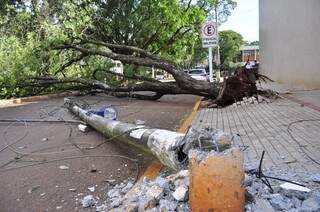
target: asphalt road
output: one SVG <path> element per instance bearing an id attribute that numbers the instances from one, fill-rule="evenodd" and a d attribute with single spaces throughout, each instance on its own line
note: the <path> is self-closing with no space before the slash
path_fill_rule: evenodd
<path id="1" fill-rule="evenodd" d="M 77 125 L 40 123 L 0 123 L 0 210 L 4 212 L 27 211 L 95 211 L 91 209 L 82 209 L 81 200 L 85 195 L 92 194 L 101 203 L 110 185 L 130 179 L 134 179 L 137 175 L 141 175 L 153 158 L 149 155 L 145 155 L 138 151 L 113 141 L 109 141 L 100 134 L 93 130 L 83 133 L 77 130 Z M 91 96 L 74 97 L 79 104 L 92 109 L 105 105 L 112 105 L 117 108 L 120 121 L 132 122 L 138 119 L 145 121 L 147 126 L 172 130 L 177 129 L 184 117 L 189 114 L 195 102 L 196 98 L 190 95 L 166 96 L 157 101 L 144 101 L 125 98 L 120 99 L 103 95 Z M 70 119 L 76 119 L 65 108 L 61 107 L 63 103 L 63 97 L 49 100 L 5 107 L 0 108 L 0 119 L 41 119 L 45 120 Z M 92 186 L 96 187 L 94 193 L 87 189 Z M 131 159 L 137 159 L 138 163 L 131 161 Z M 73 160 L 69 157 L 78 157 Z M 9 148 L 4 148 L 13 143 Z M 29 166 L 23 168 L 19 166 Z M 44 163 L 36 165 L 36 163 Z"/>

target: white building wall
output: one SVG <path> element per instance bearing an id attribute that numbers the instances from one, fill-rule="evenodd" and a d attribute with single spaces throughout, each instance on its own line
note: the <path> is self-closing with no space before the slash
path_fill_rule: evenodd
<path id="1" fill-rule="evenodd" d="M 320 0 L 259 0 L 260 20 L 260 68 L 262 73 L 270 77 L 276 81 L 296 85 L 301 85 L 307 88 L 320 88 Z"/>

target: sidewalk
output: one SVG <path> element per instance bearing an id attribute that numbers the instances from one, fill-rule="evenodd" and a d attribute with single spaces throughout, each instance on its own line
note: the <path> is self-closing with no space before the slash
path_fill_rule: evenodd
<path id="1" fill-rule="evenodd" d="M 263 102 L 261 97 L 258 102 L 251 99 L 220 109 L 201 109 L 193 122 L 194 127 L 199 128 L 208 126 L 224 130 L 224 131 L 240 135 L 241 146 L 243 147 L 245 156 L 245 163 L 258 164 L 263 150 L 266 151 L 263 164 L 264 168 L 275 170 L 279 170 L 284 175 L 288 172 L 292 172 L 303 178 L 306 174 L 319 173 L 320 169 L 320 152 L 320 111 L 315 109 L 320 106 L 320 90 L 316 91 L 303 91 L 303 98 L 300 102 L 292 101 L 284 95 L 284 98 L 280 98 L 276 100 L 265 100 Z M 291 96 L 299 100 L 302 91 L 291 89 Z M 268 86 L 281 93 L 285 91 L 269 84 Z M 301 105 L 301 102 L 305 102 L 317 107 L 313 108 L 306 104 Z"/>
<path id="2" fill-rule="evenodd" d="M 269 89 L 276 91 L 286 97 L 288 97 L 291 99 L 297 99 L 301 101 L 310 103 L 320 108 L 320 89 L 313 89 L 315 90 L 306 89 L 302 87 L 293 87 L 286 84 L 282 84 L 273 82 L 274 83 L 262 83 L 261 86 L 262 88 Z"/>

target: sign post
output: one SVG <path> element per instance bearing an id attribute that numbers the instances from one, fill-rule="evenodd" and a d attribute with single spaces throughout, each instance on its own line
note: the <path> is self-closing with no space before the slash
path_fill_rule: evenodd
<path id="1" fill-rule="evenodd" d="M 208 48 L 209 54 L 209 77 L 210 82 L 213 82 L 213 78 L 212 61 L 212 47 L 216 47 L 218 45 L 218 41 L 217 26 L 216 22 L 212 22 L 211 21 L 204 23 L 201 29 L 202 38 L 202 42 L 203 48 Z"/>

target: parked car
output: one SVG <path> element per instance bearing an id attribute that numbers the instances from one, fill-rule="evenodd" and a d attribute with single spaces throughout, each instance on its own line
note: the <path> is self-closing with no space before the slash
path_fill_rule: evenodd
<path id="1" fill-rule="evenodd" d="M 114 60 L 113 63 L 113 67 L 110 68 L 110 71 L 120 74 L 123 74 L 123 66 L 122 62 L 118 60 Z"/>
<path id="2" fill-rule="evenodd" d="M 188 72 L 189 75 L 193 78 L 197 80 L 205 81 L 209 81 L 209 75 L 207 74 L 205 69 L 203 68 L 198 68 L 196 69 L 192 69 L 189 71 Z"/>
<path id="3" fill-rule="evenodd" d="M 156 81 L 157 80 L 163 80 L 165 78 L 164 75 L 159 75 L 161 74 L 155 76 Z"/>

